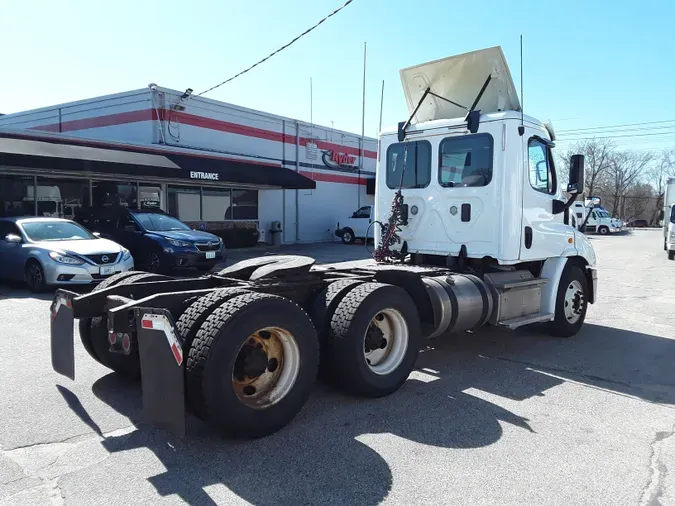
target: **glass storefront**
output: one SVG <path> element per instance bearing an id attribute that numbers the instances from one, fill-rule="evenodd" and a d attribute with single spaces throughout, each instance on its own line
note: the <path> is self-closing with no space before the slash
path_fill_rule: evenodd
<path id="1" fill-rule="evenodd" d="M 206 187 L 200 188 L 175 186 L 169 185 L 168 190 L 168 201 L 167 212 L 183 221 L 210 221 L 247 220 L 254 221 L 258 220 L 258 194 L 257 190 L 219 189 Z"/>
<path id="2" fill-rule="evenodd" d="M 167 185 L 165 195 L 160 184 L 64 178 L 7 175 L 0 175 L 0 216 L 49 216 L 74 219 L 83 208 L 91 206 L 105 206 L 114 204 L 136 209 L 159 208 L 185 222 L 258 221 L 258 191 L 254 190 Z"/>

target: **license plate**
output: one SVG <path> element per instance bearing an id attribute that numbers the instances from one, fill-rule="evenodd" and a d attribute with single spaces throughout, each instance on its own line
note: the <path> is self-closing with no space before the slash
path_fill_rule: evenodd
<path id="1" fill-rule="evenodd" d="M 103 275 L 109 275 L 114 273 L 115 266 L 101 266 L 100 269 L 100 274 Z"/>
<path id="2" fill-rule="evenodd" d="M 206 252 L 206 259 L 214 259 L 215 257 L 215 251 L 210 251 Z"/>

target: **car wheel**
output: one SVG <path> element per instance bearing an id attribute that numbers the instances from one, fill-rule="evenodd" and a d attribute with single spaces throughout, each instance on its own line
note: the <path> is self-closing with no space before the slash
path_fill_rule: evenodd
<path id="1" fill-rule="evenodd" d="M 355 241 L 355 237 L 353 231 L 350 229 L 345 229 L 342 236 L 342 242 L 345 244 L 353 244 Z"/>
<path id="2" fill-rule="evenodd" d="M 156 250 L 152 250 L 154 251 L 149 252 L 146 258 L 145 265 L 146 263 L 146 271 L 152 273 L 162 273 L 164 270 L 164 265 L 162 261 L 160 253 Z"/>
<path id="3" fill-rule="evenodd" d="M 30 290 L 35 293 L 38 293 L 44 290 L 46 286 L 44 271 L 40 263 L 36 260 L 31 260 L 26 264 L 25 273 L 25 280 Z"/>

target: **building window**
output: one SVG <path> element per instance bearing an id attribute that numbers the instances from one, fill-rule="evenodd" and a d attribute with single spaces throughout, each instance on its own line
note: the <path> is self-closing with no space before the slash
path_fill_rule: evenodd
<path id="1" fill-rule="evenodd" d="M 431 176 L 431 144 L 427 141 L 417 141 L 413 142 L 391 144 L 387 150 L 386 182 L 389 189 L 408 188 L 424 188 L 429 185 Z M 405 161 L 405 173 L 404 170 L 404 159 Z"/>
<path id="2" fill-rule="evenodd" d="M 231 204 L 231 191 L 228 189 L 219 189 L 203 188 L 202 193 L 202 221 L 222 221 L 226 219 L 226 214 L 230 208 Z"/>
<path id="3" fill-rule="evenodd" d="M 0 216 L 4 217 L 19 216 L 35 216 L 34 191 L 34 180 L 32 176 L 20 176 L 4 175 L 0 177 Z"/>
<path id="4" fill-rule="evenodd" d="M 37 177 L 37 198 L 38 216 L 49 216 L 70 219 L 74 219 L 81 209 L 89 205 L 89 180 L 47 178 Z"/>
<path id="5" fill-rule="evenodd" d="M 486 186 L 491 182 L 493 169 L 493 137 L 488 134 L 449 137 L 442 140 L 440 145 L 438 182 L 443 187 L 481 187 Z"/>
<path id="6" fill-rule="evenodd" d="M 200 208 L 200 188 L 188 187 L 168 186 L 168 201 L 167 212 L 173 216 L 183 221 L 200 221 L 201 217 Z"/>
<path id="7" fill-rule="evenodd" d="M 138 189 L 140 205 L 140 209 L 156 209 L 161 208 L 161 186 L 157 185 L 140 183 Z"/>
<path id="8" fill-rule="evenodd" d="M 226 219 L 243 220 L 258 220 L 258 190 L 232 190 L 232 204 L 226 213 Z"/>

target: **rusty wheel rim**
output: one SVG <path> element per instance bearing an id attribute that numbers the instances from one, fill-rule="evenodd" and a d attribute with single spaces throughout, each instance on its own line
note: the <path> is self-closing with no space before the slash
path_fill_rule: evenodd
<path id="1" fill-rule="evenodd" d="M 278 327 L 267 327 L 257 331 L 246 338 L 239 349 L 235 362 L 232 375 L 232 381 L 235 393 L 241 402 L 254 409 L 265 409 L 274 405 L 284 398 L 292 389 L 298 376 L 300 365 L 300 354 L 298 345 L 292 334 L 286 330 Z"/>

